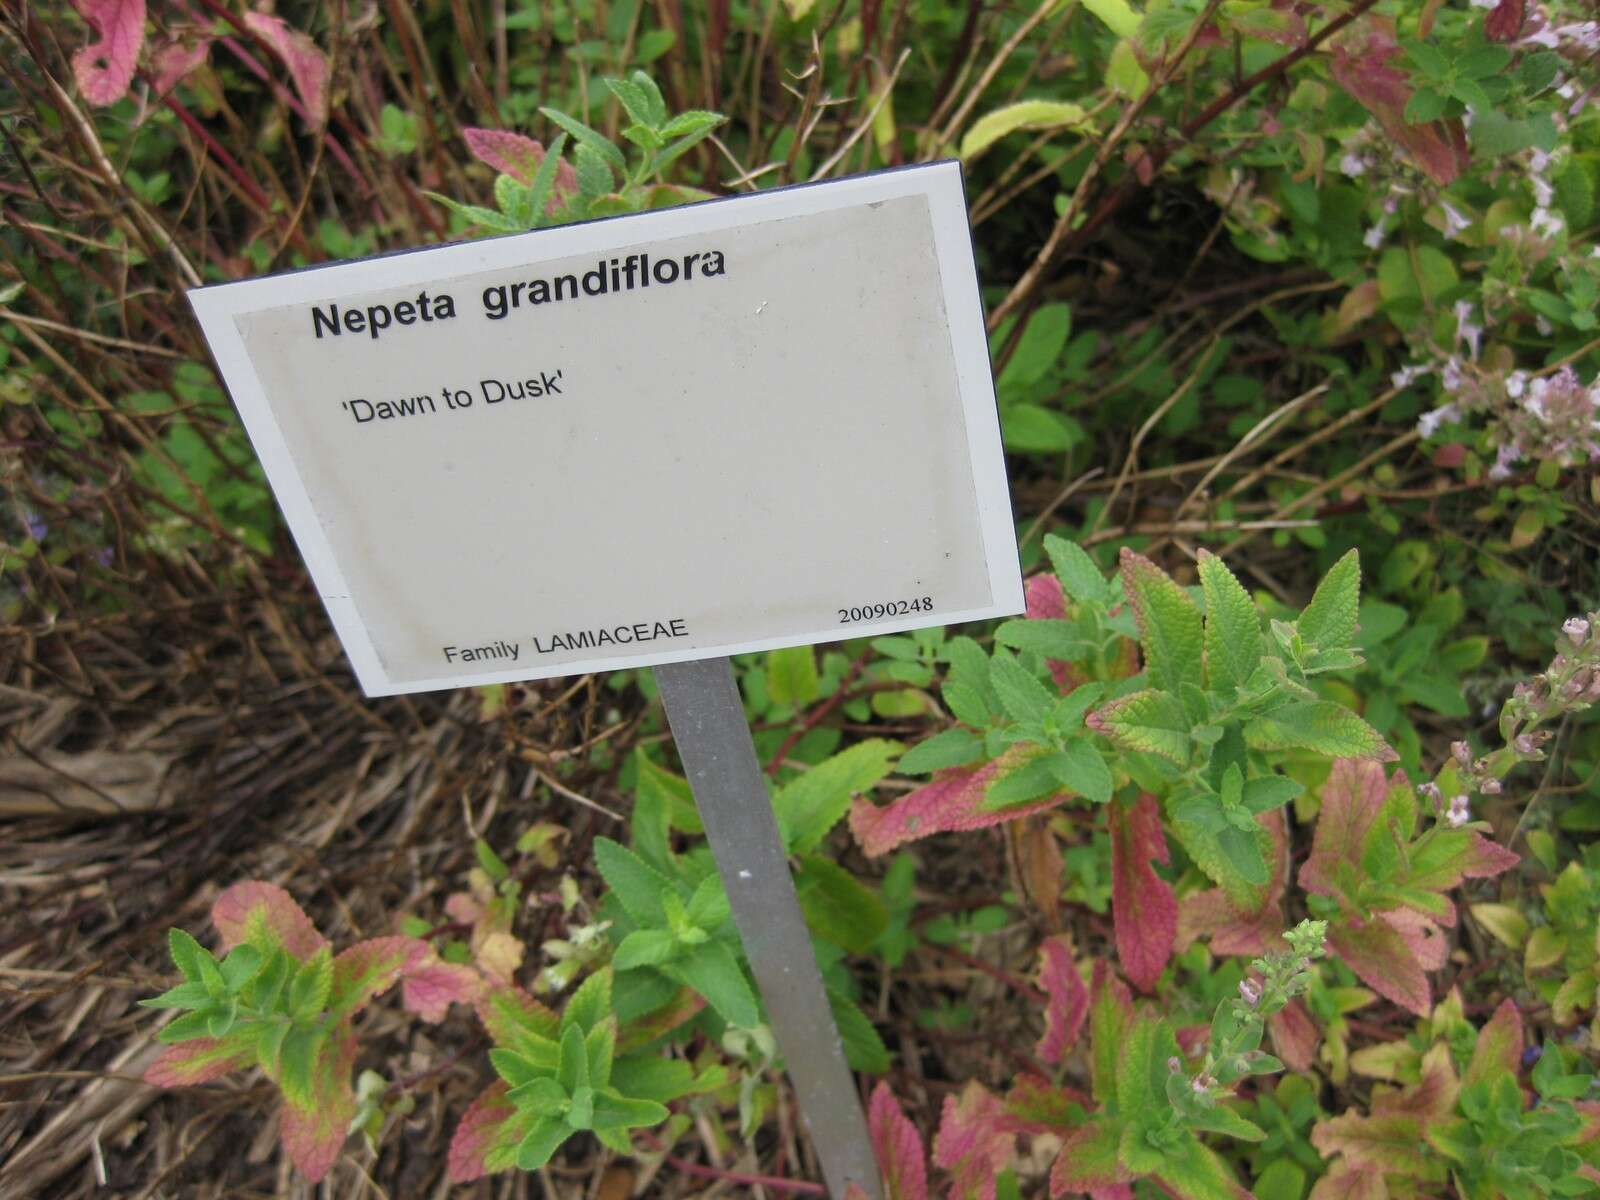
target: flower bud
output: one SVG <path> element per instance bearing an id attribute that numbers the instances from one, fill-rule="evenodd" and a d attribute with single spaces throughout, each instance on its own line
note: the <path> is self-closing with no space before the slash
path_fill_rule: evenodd
<path id="1" fill-rule="evenodd" d="M 1590 623 L 1582 617 L 1573 617 L 1564 622 L 1562 630 L 1571 640 L 1575 646 L 1582 646 L 1590 633 Z"/>
<path id="2" fill-rule="evenodd" d="M 1469 745 L 1464 741 L 1459 741 L 1452 742 L 1451 749 L 1452 756 L 1463 769 L 1470 767 L 1471 757 L 1471 751 Z"/>
<path id="3" fill-rule="evenodd" d="M 1463 794 L 1452 797 L 1445 820 L 1453 828 L 1458 828 L 1468 823 L 1471 819 L 1470 803 L 1468 796 Z"/>
<path id="4" fill-rule="evenodd" d="M 1480 785 L 1480 789 L 1484 794 L 1491 795 L 1497 795 L 1501 793 L 1503 789 L 1502 783 L 1499 779 L 1493 778 L 1489 778 L 1482 781 Z"/>
<path id="5" fill-rule="evenodd" d="M 1252 980 L 1246 979 L 1240 982 L 1239 987 L 1240 996 L 1245 1003 L 1251 1007 L 1255 1007 L 1260 1002 L 1262 995 L 1262 988 Z"/>

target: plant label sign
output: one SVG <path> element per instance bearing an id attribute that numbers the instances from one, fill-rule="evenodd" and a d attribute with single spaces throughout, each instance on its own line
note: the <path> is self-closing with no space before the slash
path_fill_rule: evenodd
<path id="1" fill-rule="evenodd" d="M 189 296 L 296 540 L 366 693 L 382 695 L 667 663 L 1013 614 L 1025 606 L 959 165 L 941 163 L 322 267 L 194 290 Z"/>

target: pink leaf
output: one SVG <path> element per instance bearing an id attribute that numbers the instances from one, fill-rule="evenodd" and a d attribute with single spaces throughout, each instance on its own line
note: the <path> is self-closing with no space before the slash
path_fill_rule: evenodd
<path id="1" fill-rule="evenodd" d="M 212 922 L 222 936 L 224 948 L 228 950 L 241 943 L 248 941 L 266 948 L 280 946 L 293 957 L 304 960 L 313 956 L 327 943 L 304 912 L 285 890 L 275 885 L 259 881 L 243 881 L 228 888 L 214 902 L 211 913 Z"/>
<path id="2" fill-rule="evenodd" d="M 153 91 L 158 98 L 172 91 L 185 78 L 206 61 L 212 40 L 205 36 L 189 42 L 174 39 L 152 53 Z"/>
<path id="3" fill-rule="evenodd" d="M 154 1086 L 167 1088 L 198 1085 L 252 1064 L 255 1058 L 252 1049 L 234 1039 L 200 1038 L 165 1047 L 144 1073 L 144 1081 Z"/>
<path id="4" fill-rule="evenodd" d="M 334 958 L 333 1005 L 345 1013 L 359 1011 L 373 998 L 398 983 L 407 972 L 434 955 L 431 948 L 418 938 L 393 936 L 366 940 L 348 947 Z"/>
<path id="5" fill-rule="evenodd" d="M 1380 994 L 1419 1016 L 1427 1015 L 1431 1000 L 1429 985 L 1424 971 L 1406 942 L 1392 925 L 1381 919 L 1375 919 L 1364 924 L 1337 924 L 1330 927 L 1328 938 L 1330 948 L 1364 981 Z"/>
<path id="6" fill-rule="evenodd" d="M 1463 1086 L 1469 1086 L 1481 1080 L 1492 1081 L 1496 1075 L 1507 1074 L 1515 1075 L 1519 1068 L 1524 1046 L 1524 1032 L 1522 1020 L 1516 1005 L 1512 999 L 1506 997 L 1480 1031 L 1473 1050 L 1473 1055 L 1462 1080 Z"/>
<path id="7" fill-rule="evenodd" d="M 346 1024 L 342 1031 L 336 1031 L 320 1053 L 314 1069 L 311 1102 L 303 1107 L 286 1100 L 280 1114 L 280 1139 L 285 1153 L 298 1170 L 314 1183 L 321 1180 L 331 1168 L 340 1153 L 357 1110 L 357 1102 L 351 1086 L 351 1073 L 356 1053 L 355 1035 Z"/>
<path id="8" fill-rule="evenodd" d="M 143 42 L 146 11 L 145 0 L 77 0 L 78 8 L 98 34 L 100 40 L 78 50 L 72 57 L 72 66 L 80 90 L 89 103 L 100 106 L 113 104 L 125 95 L 132 81 Z"/>
<path id="9" fill-rule="evenodd" d="M 1159 805 L 1152 795 L 1143 794 L 1131 808 L 1114 799 L 1108 807 L 1113 869 L 1112 906 L 1118 954 L 1125 974 L 1142 992 L 1151 990 L 1173 952 L 1177 929 L 1178 906 L 1172 887 L 1152 870 L 1152 862 L 1168 863 L 1170 859 L 1162 829 Z"/>
<path id="10" fill-rule="evenodd" d="M 1408 124 L 1404 111 L 1414 92 L 1405 72 L 1388 64 L 1401 50 L 1391 33 L 1370 28 L 1365 44 L 1352 50 L 1336 47 L 1329 66 L 1334 79 L 1377 118 L 1386 135 L 1440 185 L 1448 185 L 1471 163 L 1463 126 L 1459 119 L 1442 120 L 1420 125 Z"/>
<path id="11" fill-rule="evenodd" d="M 1518 854 L 1474 832 L 1468 851 L 1459 864 L 1463 876 L 1469 878 L 1491 878 L 1517 865 L 1522 860 Z"/>
<path id="12" fill-rule="evenodd" d="M 1023 1074 L 1014 1081 L 1003 1099 L 1007 1117 L 1000 1126 L 1007 1131 L 1031 1135 L 1048 1134 L 1061 1137 L 1063 1131 L 1075 1128 L 1081 1121 L 1083 1111 L 1094 1107 L 1091 1099 L 1069 1086 L 1052 1082 L 1038 1075 Z"/>
<path id="13" fill-rule="evenodd" d="M 928 1200 L 924 1146 L 916 1128 L 904 1114 L 886 1083 L 879 1082 L 871 1098 L 868 1116 L 870 1136 L 886 1185 L 886 1200 Z"/>
<path id="14" fill-rule="evenodd" d="M 448 1176 L 452 1183 L 470 1182 L 492 1172 L 487 1160 L 489 1155 L 504 1139 L 505 1123 L 515 1112 L 515 1106 L 506 1096 L 508 1089 L 504 1083 L 496 1082 L 471 1104 L 455 1130 L 448 1152 Z"/>
<path id="15" fill-rule="evenodd" d="M 1360 864 L 1366 835 L 1382 808 L 1390 783 L 1381 765 L 1369 760 L 1339 759 L 1334 762 L 1321 795 L 1322 807 L 1316 825 L 1311 853 L 1298 874 L 1299 884 L 1309 891 L 1323 895 L 1336 895 L 1340 864 Z"/>
<path id="16" fill-rule="evenodd" d="M 1338 1166 L 1320 1179 L 1310 1193 L 1308 1200 L 1389 1200 L 1389 1191 L 1384 1181 L 1382 1168 L 1371 1164 L 1356 1167 L 1345 1165 Z"/>
<path id="17" fill-rule="evenodd" d="M 1049 574 L 1041 574 L 1028 579 L 1025 586 L 1026 618 L 1033 620 L 1059 620 L 1067 617 L 1067 603 L 1059 578 Z M 1071 663 L 1048 659 L 1047 665 L 1057 685 L 1065 692 L 1079 685 L 1084 680 Z"/>
<path id="18" fill-rule="evenodd" d="M 451 1003 L 472 1003 L 486 985 L 480 975 L 469 967 L 433 959 L 407 972 L 402 983 L 403 1006 L 429 1023 L 436 1023 L 443 1019 Z"/>
<path id="19" fill-rule="evenodd" d="M 1438 925 L 1430 918 L 1411 909 L 1399 908 L 1378 913 L 1378 919 L 1390 925 L 1400 935 L 1408 950 L 1425 971 L 1440 969 L 1445 963 L 1448 953 L 1448 944 Z M 1451 914 L 1453 919 L 1454 910 L 1452 905 Z"/>
<path id="20" fill-rule="evenodd" d="M 934 1163 L 952 1174 L 951 1200 L 994 1200 L 996 1193 L 996 1176 L 1010 1164 L 1016 1137 L 1004 1128 L 1005 1109 L 997 1098 L 976 1081 L 968 1083 L 959 1097 L 946 1097 L 934 1146 Z"/>
<path id="21" fill-rule="evenodd" d="M 1499 3 L 1484 17 L 1483 28 L 1486 39 L 1492 42 L 1507 43 L 1516 41 L 1520 34 L 1526 17 L 1526 0 L 1499 0 Z"/>
<path id="22" fill-rule="evenodd" d="M 1293 999 L 1286 1007 L 1271 1015 L 1267 1023 L 1277 1055 L 1294 1071 L 1303 1073 L 1310 1070 L 1322 1034 L 1300 999 Z"/>
<path id="23" fill-rule="evenodd" d="M 1076 1042 L 1087 1017 L 1089 1005 L 1088 990 L 1073 960 L 1071 941 L 1064 933 L 1047 938 L 1041 945 L 1038 972 L 1039 984 L 1046 994 L 1045 1033 L 1036 1046 L 1036 1053 L 1041 1060 L 1052 1065 L 1060 1063 L 1066 1050 Z"/>
<path id="24" fill-rule="evenodd" d="M 325 54 L 308 35 L 291 27 L 281 18 L 258 12 L 249 12 L 244 15 L 244 24 L 262 39 L 283 63 L 292 78 L 296 90 L 314 122 L 319 125 L 327 121 L 329 110 L 329 92 L 330 66 Z"/>
<path id="25" fill-rule="evenodd" d="M 514 132 L 467 127 L 462 131 L 469 150 L 481 161 L 501 173 L 509 175 L 524 185 L 529 185 L 544 159 L 545 148 L 536 140 Z M 565 158 L 558 163 L 550 195 L 546 205 L 546 212 L 553 215 L 561 209 L 567 197 L 577 192 L 578 186 L 575 168 Z"/>
<path id="26" fill-rule="evenodd" d="M 1129 1186 L 1135 1175 L 1119 1162 L 1117 1127 L 1106 1121 L 1090 1121 L 1064 1138 L 1050 1175 L 1049 1193 L 1052 1198 L 1072 1193 L 1087 1193 L 1096 1197 L 1110 1198 L 1130 1195 Z"/>
<path id="27" fill-rule="evenodd" d="M 934 781 L 903 796 L 900 800 L 881 807 L 864 798 L 855 801 L 848 819 L 853 834 L 867 856 L 877 857 L 907 842 L 943 832 L 975 830 L 1022 818 L 1055 807 L 1065 799 L 1064 794 L 998 811 L 987 811 L 981 807 L 988 784 L 1001 772 L 1032 751 L 1027 747 L 1013 747 L 999 758 L 979 768 L 956 768 L 936 774 Z"/>

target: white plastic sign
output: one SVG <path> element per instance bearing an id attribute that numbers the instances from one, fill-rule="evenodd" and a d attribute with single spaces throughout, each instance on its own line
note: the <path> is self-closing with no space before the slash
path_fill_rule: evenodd
<path id="1" fill-rule="evenodd" d="M 1023 594 L 959 166 L 936 164 L 323 267 L 190 291 L 189 297 L 331 618 L 370 696 L 682 661 L 1019 613 Z"/>

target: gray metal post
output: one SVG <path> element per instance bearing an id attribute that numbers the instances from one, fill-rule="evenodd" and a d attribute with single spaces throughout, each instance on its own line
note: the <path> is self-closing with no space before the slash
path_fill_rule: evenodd
<path id="1" fill-rule="evenodd" d="M 872 1200 L 881 1200 L 880 1179 L 862 1109 L 826 996 L 729 659 L 715 658 L 653 667 L 666 713 L 743 941 L 832 1198 L 843 1200 L 850 1184 L 858 1185 Z"/>

